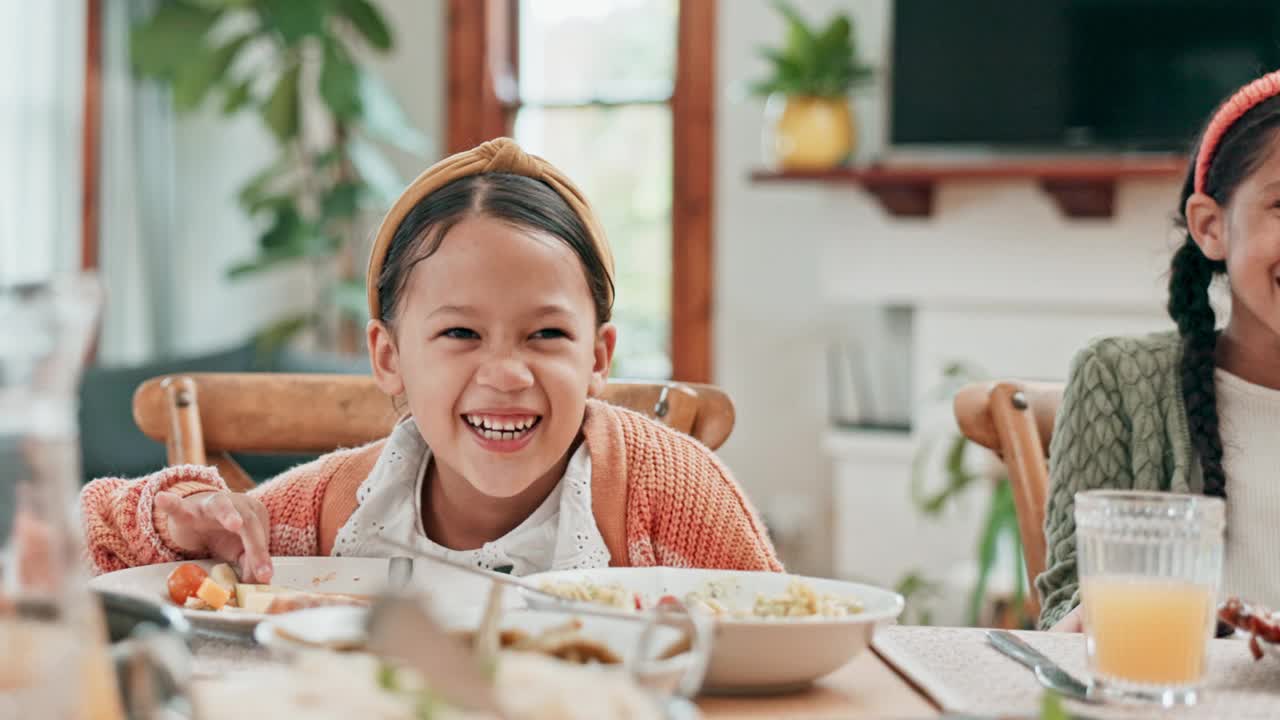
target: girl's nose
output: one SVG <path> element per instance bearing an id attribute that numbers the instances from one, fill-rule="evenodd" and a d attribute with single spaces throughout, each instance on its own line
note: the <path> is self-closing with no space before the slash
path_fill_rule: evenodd
<path id="1" fill-rule="evenodd" d="M 495 357 L 483 363 L 478 370 L 476 378 L 478 383 L 485 386 L 504 393 L 516 392 L 530 387 L 533 383 L 533 374 L 527 365 L 517 358 L 508 355 L 500 357 Z"/>

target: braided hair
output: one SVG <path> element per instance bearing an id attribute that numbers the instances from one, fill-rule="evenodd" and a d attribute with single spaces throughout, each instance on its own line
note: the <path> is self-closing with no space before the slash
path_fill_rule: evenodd
<path id="1" fill-rule="evenodd" d="M 1226 273 L 1226 263 L 1206 258 L 1187 229 L 1186 202 L 1195 190 L 1195 162 L 1190 163 L 1180 196 L 1177 224 L 1184 231 L 1185 239 L 1172 257 L 1167 311 L 1177 326 L 1184 347 L 1179 369 L 1181 389 L 1192 444 L 1199 457 L 1206 495 L 1225 497 L 1226 479 L 1222 464 L 1223 454 L 1216 400 L 1214 377 L 1217 339 L 1216 316 L 1210 302 L 1210 288 L 1215 278 Z M 1272 97 L 1249 110 L 1224 133 L 1211 159 L 1203 190 L 1221 206 L 1226 208 L 1239 184 L 1252 174 L 1267 156 L 1274 131 L 1280 126 L 1280 97 Z"/>

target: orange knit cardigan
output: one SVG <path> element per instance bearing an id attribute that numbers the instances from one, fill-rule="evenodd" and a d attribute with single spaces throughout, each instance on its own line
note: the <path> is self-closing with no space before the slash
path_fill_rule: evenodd
<path id="1" fill-rule="evenodd" d="M 591 461 L 593 514 L 615 566 L 661 566 L 782 571 L 781 565 L 761 521 L 723 464 L 700 442 L 636 413 L 593 400 L 588 403 L 583 430 Z M 155 494 L 166 489 L 184 496 L 227 487 L 212 467 L 186 465 L 167 468 L 140 479 L 101 478 L 85 485 L 80 500 L 90 559 L 95 573 L 188 558 L 167 536 L 167 518 L 153 507 Z M 265 504 L 270 516 L 270 554 L 277 556 L 331 555 L 337 533 L 357 507 L 357 490 L 372 470 L 385 440 L 358 448 L 340 450 L 293 469 L 249 492 Z"/>

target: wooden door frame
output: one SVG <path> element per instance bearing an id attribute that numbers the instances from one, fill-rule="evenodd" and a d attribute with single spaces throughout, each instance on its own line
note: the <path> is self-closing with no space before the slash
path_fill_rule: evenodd
<path id="1" fill-rule="evenodd" d="M 671 330 L 672 376 L 674 380 L 709 383 L 713 381 L 714 299 L 715 128 L 717 0 L 680 0 L 675 85 L 672 99 L 673 157 Z M 449 0 L 447 7 L 448 44 L 446 146 L 449 153 L 465 150 L 493 137 L 509 134 L 515 98 L 513 94 L 518 58 L 516 21 L 518 0 Z"/>
<path id="2" fill-rule="evenodd" d="M 102 0 L 85 0 L 85 44 L 82 112 L 81 221 L 81 255 L 80 266 L 82 270 L 93 270 L 99 267 L 99 187 L 101 132 L 102 50 Z"/>

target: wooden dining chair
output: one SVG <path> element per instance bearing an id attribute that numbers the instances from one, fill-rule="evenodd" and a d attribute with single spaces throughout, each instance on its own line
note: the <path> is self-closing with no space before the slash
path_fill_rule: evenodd
<path id="1" fill-rule="evenodd" d="M 962 432 L 968 439 L 995 452 L 1005 463 L 1015 504 L 1027 575 L 1031 584 L 1044 571 L 1047 557 L 1044 527 L 1049 480 L 1047 460 L 1055 419 L 1065 389 L 1062 384 L 1006 380 L 965 385 L 954 397 L 955 417 Z M 1033 588 L 1031 595 L 1033 613 L 1039 614 L 1039 599 Z"/>
<path id="2" fill-rule="evenodd" d="M 378 389 L 371 376 L 318 374 L 228 373 L 200 373 L 155 377 L 139 385 L 133 397 L 134 419 L 141 432 L 165 445 L 169 465 L 188 463 L 214 465 L 231 488 L 240 492 L 254 487 L 254 482 L 231 456 L 230 452 L 321 454 L 342 447 L 355 447 L 387 436 L 400 416 L 389 398 Z M 608 383 L 603 399 L 612 404 L 633 409 L 694 437 L 713 450 L 721 446 L 733 429 L 736 414 L 731 400 L 722 390 L 710 385 L 676 382 L 616 382 Z"/>

